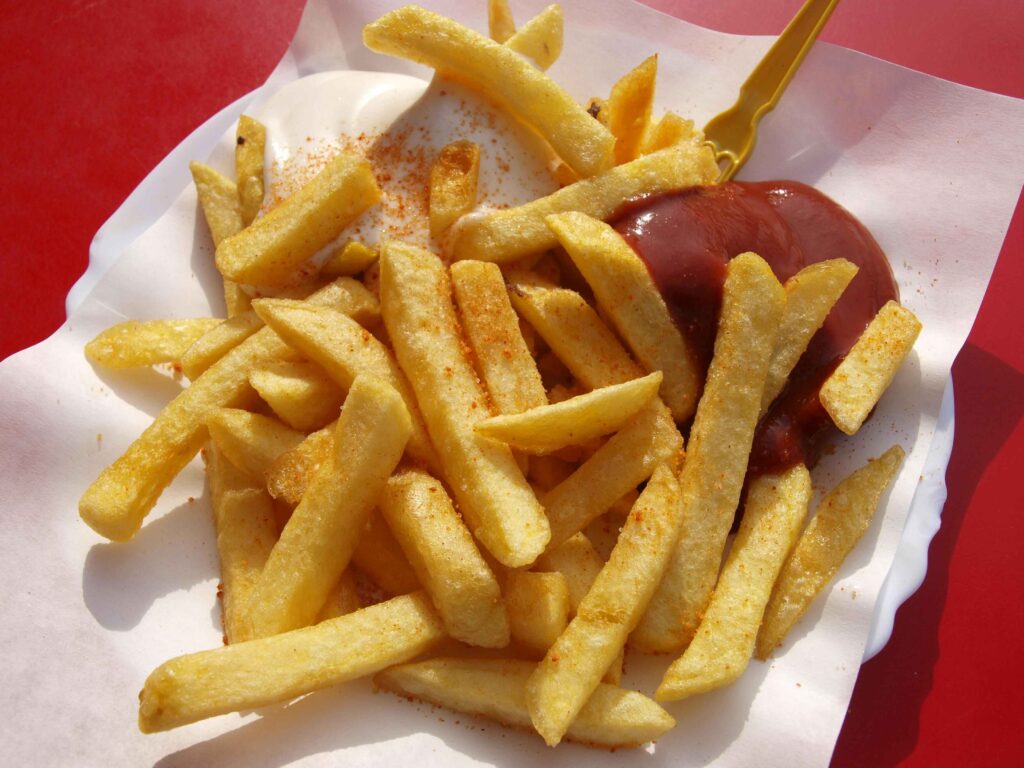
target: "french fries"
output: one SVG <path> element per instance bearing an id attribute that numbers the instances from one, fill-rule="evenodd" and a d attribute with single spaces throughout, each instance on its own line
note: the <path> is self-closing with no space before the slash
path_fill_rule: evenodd
<path id="1" fill-rule="evenodd" d="M 349 240 L 335 251 L 324 264 L 320 271 L 320 275 L 326 277 L 351 276 L 362 272 L 376 262 L 378 257 L 376 250 L 356 240 Z"/>
<path id="2" fill-rule="evenodd" d="M 437 238 L 447 230 L 458 218 L 471 210 L 476 205 L 480 155 L 480 147 L 468 141 L 460 140 L 445 146 L 434 161 L 430 171 L 429 215 L 431 236 Z"/>
<path id="3" fill-rule="evenodd" d="M 306 626 L 313 621 L 322 608 L 330 590 L 338 581 L 356 547 L 358 535 L 393 469 L 397 466 L 412 430 L 411 420 L 400 395 L 386 383 L 366 377 L 357 377 L 350 390 L 335 430 L 334 462 L 320 467 L 281 534 L 253 590 L 249 614 L 253 636 L 262 637 Z"/>
<path id="4" fill-rule="evenodd" d="M 684 142 L 699 143 L 703 142 L 703 134 L 694 126 L 693 121 L 684 119 L 672 112 L 668 112 L 659 119 L 655 124 L 649 125 L 638 150 L 638 155 L 646 155 Z"/>
<path id="5" fill-rule="evenodd" d="M 505 595 L 512 638 L 523 647 L 539 656 L 545 653 L 566 628 L 571 608 L 570 596 L 566 578 L 559 572 L 510 571 L 505 583 Z"/>
<path id="6" fill-rule="evenodd" d="M 639 155 L 639 147 L 649 127 L 653 102 L 657 69 L 657 54 L 648 58 L 618 81 L 613 87 L 607 102 L 607 124 L 609 129 L 616 138 L 615 149 L 615 163 L 621 164 L 634 159 Z"/>
<path id="7" fill-rule="evenodd" d="M 531 19 L 505 41 L 506 47 L 528 58 L 541 70 L 547 70 L 560 56 L 563 45 L 563 13 L 560 5 L 554 4 L 547 7 Z"/>
<path id="8" fill-rule="evenodd" d="M 323 462 L 328 460 L 332 455 L 334 445 L 333 436 L 335 424 L 333 423 L 309 435 L 292 449 L 281 454 L 277 458 L 266 471 L 268 490 L 273 497 L 293 506 L 299 503 L 309 481 Z"/>
<path id="9" fill-rule="evenodd" d="M 247 310 L 228 319 L 213 327 L 197 339 L 189 346 L 180 359 L 183 372 L 193 381 L 227 353 L 258 331 L 264 324 L 254 312 Z"/>
<path id="10" fill-rule="evenodd" d="M 423 589 L 412 567 L 379 510 L 370 515 L 361 534 L 356 548 L 352 556 L 352 563 L 388 595 L 392 597 Z"/>
<path id="11" fill-rule="evenodd" d="M 211 330 L 221 325 L 224 321 L 214 318 L 195 318 L 176 320 L 126 321 L 115 325 L 100 333 L 85 346 L 85 355 L 92 363 L 107 368 L 118 369 L 149 366 L 177 362 L 195 341 Z"/>
<path id="12" fill-rule="evenodd" d="M 515 34 L 516 29 L 512 13 L 507 0 L 488 0 L 488 24 L 490 37 L 498 43 L 504 43 Z"/>
<path id="13" fill-rule="evenodd" d="M 255 119 L 243 114 L 239 118 L 236 134 L 236 143 L 235 156 L 238 199 L 242 225 L 247 226 L 253 222 L 262 204 L 264 195 L 264 159 L 266 136 L 266 128 Z"/>
<path id="14" fill-rule="evenodd" d="M 197 195 L 215 246 L 225 239 L 239 232 L 244 226 L 236 183 L 203 163 L 193 162 L 188 165 L 197 191 Z"/>
<path id="15" fill-rule="evenodd" d="M 322 428 L 335 419 L 345 396 L 344 391 L 315 364 L 283 361 L 262 366 L 253 371 L 249 378 L 250 384 L 280 419 L 294 429 L 309 432 Z"/>
<path id="16" fill-rule="evenodd" d="M 232 464 L 254 479 L 263 480 L 273 463 L 283 454 L 294 449 L 304 438 L 303 434 L 272 418 L 234 408 L 220 408 L 209 415 L 205 422 L 211 438 Z"/>

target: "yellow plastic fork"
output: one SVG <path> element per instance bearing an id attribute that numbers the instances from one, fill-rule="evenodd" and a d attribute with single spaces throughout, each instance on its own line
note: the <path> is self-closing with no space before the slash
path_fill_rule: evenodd
<path id="1" fill-rule="evenodd" d="M 740 170 L 751 154 L 756 143 L 758 123 L 764 115 L 774 108 L 824 26 L 839 0 L 807 0 L 742 86 L 736 104 L 714 118 L 704 128 L 705 138 L 715 151 L 715 157 L 721 169 L 720 182 L 728 181 Z"/>

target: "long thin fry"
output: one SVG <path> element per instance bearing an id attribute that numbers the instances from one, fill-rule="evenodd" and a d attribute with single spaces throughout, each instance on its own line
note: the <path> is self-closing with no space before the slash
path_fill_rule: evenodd
<path id="1" fill-rule="evenodd" d="M 516 29 L 508 0 L 488 0 L 488 24 L 490 37 L 498 43 L 504 43 L 515 33 Z"/>
<path id="2" fill-rule="evenodd" d="M 240 409 L 224 408 L 212 412 L 205 421 L 212 440 L 231 463 L 254 479 L 264 483 L 265 475 L 274 462 L 284 453 L 295 448 L 304 439 L 302 433 L 288 427 L 275 419 Z"/>
<path id="3" fill-rule="evenodd" d="M 236 315 L 212 328 L 192 343 L 181 357 L 182 370 L 188 378 L 194 382 L 197 378 L 232 349 L 236 347 L 263 327 L 263 323 L 253 311 L 249 310 Z"/>
<path id="4" fill-rule="evenodd" d="M 85 345 L 85 356 L 92 362 L 103 367 L 117 369 L 148 366 L 179 361 L 183 355 L 195 341 L 213 329 L 222 325 L 224 321 L 216 318 L 190 318 L 171 320 L 127 321 L 116 324 L 100 333 Z"/>
<path id="5" fill-rule="evenodd" d="M 608 128 L 616 138 L 615 153 L 616 165 L 635 159 L 638 155 L 641 142 L 648 129 L 653 103 L 657 70 L 657 55 L 653 55 L 622 77 L 613 87 L 607 102 L 608 120 Z"/>
<path id="6" fill-rule="evenodd" d="M 255 218 L 262 204 L 264 195 L 264 159 L 266 136 L 266 128 L 258 121 L 248 115 L 240 115 L 237 126 L 235 155 L 237 186 L 241 217 L 243 225 L 248 226 Z"/>
<path id="7" fill-rule="evenodd" d="M 539 69 L 546 70 L 557 60 L 561 53 L 563 45 L 563 15 L 561 6 L 556 3 L 547 7 L 527 22 L 505 42 L 506 47 L 529 58 Z"/>

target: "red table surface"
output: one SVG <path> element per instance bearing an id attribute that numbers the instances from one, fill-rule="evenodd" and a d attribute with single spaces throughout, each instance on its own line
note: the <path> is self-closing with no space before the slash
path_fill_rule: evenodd
<path id="1" fill-rule="evenodd" d="M 163 3 L 129 0 L 113 3 L 50 0 L 32 3 L 4 2 L 0 27 L 0 86 L 5 102 L 0 128 L 2 217 L 0 359 L 43 339 L 62 324 L 66 291 L 86 267 L 91 236 L 152 167 L 196 126 L 225 105 L 262 83 L 284 51 L 298 22 L 302 0 L 178 0 Z M 1024 670 L 1019 638 L 1024 622 L 1024 558 L 1021 553 L 1024 492 L 1017 473 L 1024 460 L 1024 348 L 1019 342 L 1019 296 L 1024 287 L 1024 219 L 1020 201 L 977 322 L 955 366 L 956 436 L 942 526 L 930 549 L 927 580 L 899 613 L 892 639 L 881 654 L 863 667 L 833 759 L 833 766 L 1017 765 Z M 967 85 L 1024 98 L 1024 61 L 1018 51 L 1024 36 L 1024 7 L 1019 0 L 848 0 L 837 9 L 821 38 Z M 746 34 L 777 34 L 801 3 L 796 0 L 649 0 L 649 4 L 704 26 Z"/>

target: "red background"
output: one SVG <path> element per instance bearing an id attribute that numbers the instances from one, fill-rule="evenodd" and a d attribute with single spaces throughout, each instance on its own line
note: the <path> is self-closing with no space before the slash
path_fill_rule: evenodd
<path id="1" fill-rule="evenodd" d="M 45 338 L 64 321 L 64 296 L 87 264 L 88 245 L 95 231 L 145 175 L 175 145 L 210 115 L 263 82 L 285 49 L 298 21 L 303 0 L 203 0 L 15 3 L 8 0 L 0 6 L 0 89 L 6 102 L 0 122 L 0 232 L 0 286 L 0 359 Z M 1024 492 L 1017 473 L 1024 460 L 1024 348 L 1018 343 L 1020 291 L 1024 288 L 1024 217 L 1020 201 L 976 325 L 954 368 L 957 425 L 943 525 L 931 546 L 927 582 L 899 612 L 893 638 L 882 653 L 863 667 L 833 761 L 834 766 L 1017 765 L 1024 670 L 1019 639 L 1024 617 L 1024 558 L 1021 553 Z M 1024 7 L 1019 0 L 847 0 L 839 6 L 821 37 L 956 82 L 1024 98 L 1024 60 L 1018 51 L 1024 36 Z M 799 0 L 648 0 L 649 4 L 704 26 L 740 33 L 777 35 L 800 4 Z"/>

